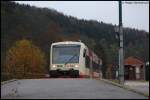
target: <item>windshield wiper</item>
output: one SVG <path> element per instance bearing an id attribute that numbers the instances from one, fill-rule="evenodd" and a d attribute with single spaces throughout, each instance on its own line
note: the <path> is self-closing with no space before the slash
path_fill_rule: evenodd
<path id="1" fill-rule="evenodd" d="M 77 57 L 77 54 L 73 55 L 65 64 L 65 66 L 68 62 L 69 64 L 69 61 L 73 59 L 76 55 Z"/>

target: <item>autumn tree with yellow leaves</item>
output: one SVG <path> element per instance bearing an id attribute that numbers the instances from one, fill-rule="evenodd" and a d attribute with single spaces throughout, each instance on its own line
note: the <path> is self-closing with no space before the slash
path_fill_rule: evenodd
<path id="1" fill-rule="evenodd" d="M 40 74 L 42 75 L 46 74 L 47 70 L 46 72 L 46 61 L 44 53 L 36 46 L 30 41 L 25 39 L 18 41 L 8 50 L 6 57 L 6 72 L 8 73 L 12 73 L 12 75 L 16 78 L 27 78 L 25 77 L 31 78 L 38 77 L 38 73 L 40 76 Z"/>

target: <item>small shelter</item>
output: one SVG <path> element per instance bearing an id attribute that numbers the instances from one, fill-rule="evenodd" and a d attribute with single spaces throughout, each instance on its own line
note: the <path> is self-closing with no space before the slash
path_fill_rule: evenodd
<path id="1" fill-rule="evenodd" d="M 131 56 L 131 57 L 126 58 L 124 62 L 124 67 L 125 65 L 124 71 L 125 69 L 125 80 L 144 80 L 144 62 L 140 59 L 136 57 Z"/>

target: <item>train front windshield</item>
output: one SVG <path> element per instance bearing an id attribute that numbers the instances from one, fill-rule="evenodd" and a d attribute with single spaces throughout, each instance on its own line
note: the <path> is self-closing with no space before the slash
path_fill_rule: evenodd
<path id="1" fill-rule="evenodd" d="M 80 45 L 55 45 L 53 46 L 52 55 L 52 63 L 55 64 L 59 64 L 74 63 L 79 63 L 80 48 Z"/>

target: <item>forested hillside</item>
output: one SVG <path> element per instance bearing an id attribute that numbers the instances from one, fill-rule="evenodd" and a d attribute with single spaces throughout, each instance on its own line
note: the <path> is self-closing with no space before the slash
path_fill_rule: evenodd
<path id="1" fill-rule="evenodd" d="M 105 77 L 105 74 L 108 67 L 112 66 L 118 63 L 118 43 L 119 43 L 116 37 L 114 29 L 115 25 L 109 24 L 103 23 L 105 22 L 100 22 L 93 20 L 88 20 L 78 19 L 74 17 L 70 16 L 67 16 L 62 13 L 58 12 L 53 9 L 43 8 L 38 8 L 33 6 L 25 5 L 21 5 L 14 2 L 7 2 L 1 1 L 1 63 L 1 69 L 3 69 L 3 61 L 4 63 L 6 57 L 6 53 L 8 50 L 12 45 L 14 43 L 19 40 L 24 39 L 30 40 L 37 46 L 46 54 L 47 64 L 45 67 L 48 69 L 49 59 L 49 55 L 51 43 L 57 41 L 62 41 L 69 40 L 76 41 L 80 40 L 93 50 L 94 50 L 96 54 L 100 57 L 101 57 L 103 61 L 103 65 L 102 69 Z M 129 56 L 136 56 L 142 59 L 145 61 L 149 60 L 149 33 L 142 30 L 128 28 L 124 28 L 124 44 L 125 58 Z"/>

